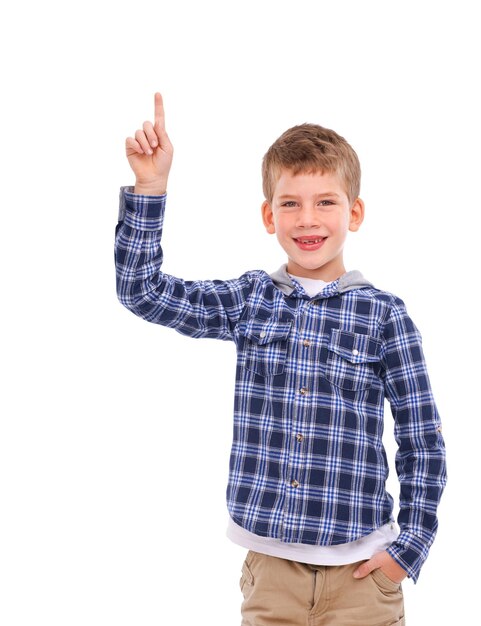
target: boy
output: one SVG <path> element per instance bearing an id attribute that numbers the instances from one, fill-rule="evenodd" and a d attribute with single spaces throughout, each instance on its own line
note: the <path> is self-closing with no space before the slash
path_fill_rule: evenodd
<path id="1" fill-rule="evenodd" d="M 250 271 L 234 281 L 185 281 L 162 273 L 160 240 L 167 185 L 173 150 L 165 129 L 162 97 L 155 94 L 155 124 L 148 122 L 126 144 L 127 157 L 136 177 L 135 189 L 122 189 L 120 219 L 115 242 L 119 301 L 145 320 L 169 326 L 186 335 L 235 341 L 238 353 L 233 439 L 227 495 L 230 518 L 228 537 L 249 549 L 241 575 L 243 625 L 358 625 L 405 624 L 401 582 L 408 575 L 416 581 L 437 530 L 436 511 L 446 480 L 444 447 L 439 417 L 432 397 L 418 333 L 399 298 L 375 288 L 356 271 L 345 272 L 342 250 L 348 231 L 357 231 L 364 218 L 364 204 L 359 197 L 360 169 L 356 153 L 344 139 L 332 131 L 308 123 L 288 130 L 267 151 L 263 161 L 263 221 L 268 233 L 275 233 L 288 258 L 287 264 L 270 277 L 265 271 Z M 398 532 L 392 520 L 393 500 L 385 489 L 388 467 L 382 441 L 384 397 L 391 403 L 397 444 L 396 466 L 401 488 Z"/>

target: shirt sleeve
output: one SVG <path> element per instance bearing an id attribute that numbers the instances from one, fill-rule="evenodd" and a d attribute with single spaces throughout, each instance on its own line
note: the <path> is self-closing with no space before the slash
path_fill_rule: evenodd
<path id="1" fill-rule="evenodd" d="M 416 582 L 438 527 L 437 509 L 446 481 L 445 447 L 441 431 L 441 421 L 434 401 L 423 354 L 420 333 L 408 315 L 404 303 L 396 297 L 384 329 L 383 363 L 384 367 L 386 396 L 390 404 L 395 423 L 394 433 L 398 448 L 396 455 L 396 469 L 400 484 L 400 509 L 398 519 L 400 535 L 387 551 L 407 572 Z"/>
<path id="2" fill-rule="evenodd" d="M 117 291 L 120 302 L 130 311 L 148 321 L 174 328 L 180 333 L 190 336 L 231 340 L 233 329 L 244 307 L 252 282 L 252 276 L 248 273 L 237 279 L 225 281 L 188 281 L 163 273 L 161 269 L 163 258 L 161 242 L 166 196 L 146 196 L 132 193 L 133 187 L 122 187 L 120 193 L 119 222 L 116 229 L 115 252 Z"/>

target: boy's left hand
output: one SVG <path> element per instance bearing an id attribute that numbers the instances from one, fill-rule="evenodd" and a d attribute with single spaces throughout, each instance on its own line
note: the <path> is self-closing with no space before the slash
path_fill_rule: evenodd
<path id="1" fill-rule="evenodd" d="M 375 555 L 356 569 L 353 575 L 356 578 L 364 578 L 373 570 L 380 568 L 387 577 L 394 582 L 401 583 L 407 575 L 407 573 L 389 554 L 386 550 Z"/>

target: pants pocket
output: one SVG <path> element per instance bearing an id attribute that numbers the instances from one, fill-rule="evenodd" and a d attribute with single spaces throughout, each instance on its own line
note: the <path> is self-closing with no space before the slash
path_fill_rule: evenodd
<path id="1" fill-rule="evenodd" d="M 251 588 L 254 582 L 254 578 L 250 568 L 249 564 L 251 560 L 251 551 L 249 551 L 243 563 L 241 573 L 241 577 L 239 583 L 241 592 L 245 595 L 246 586 Z"/>
<path id="2" fill-rule="evenodd" d="M 384 593 L 396 593 L 401 591 L 401 584 L 391 580 L 380 568 L 372 570 L 371 575 L 374 581 L 380 590 Z"/>

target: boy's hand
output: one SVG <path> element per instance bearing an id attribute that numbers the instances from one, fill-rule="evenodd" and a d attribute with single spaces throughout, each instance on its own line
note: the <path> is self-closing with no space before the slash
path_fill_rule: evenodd
<path id="1" fill-rule="evenodd" d="M 384 551 L 374 555 L 370 560 L 365 562 L 360 566 L 357 569 L 353 574 L 355 578 L 364 578 L 373 570 L 380 568 L 387 577 L 394 582 L 399 583 L 407 576 L 407 572 L 389 555 L 387 551 Z"/>
<path id="2" fill-rule="evenodd" d="M 129 136 L 126 140 L 126 155 L 130 165 L 136 176 L 136 180 L 134 192 L 138 194 L 153 195 L 163 195 L 166 191 L 168 178 L 173 156 L 173 148 L 165 129 L 165 121 L 162 95 L 156 92 L 155 97 L 154 124 L 148 121 L 144 122 L 142 130 L 137 130 L 134 138 Z"/>

